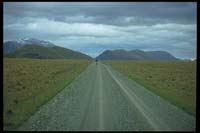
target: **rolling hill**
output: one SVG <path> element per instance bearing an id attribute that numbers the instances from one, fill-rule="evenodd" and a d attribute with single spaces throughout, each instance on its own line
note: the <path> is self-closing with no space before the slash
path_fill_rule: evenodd
<path id="1" fill-rule="evenodd" d="M 82 53 L 65 48 L 57 46 L 47 47 L 35 44 L 28 44 L 30 45 L 25 45 L 21 48 L 5 55 L 4 57 L 13 58 L 27 58 L 44 59 L 92 59 L 91 57 Z"/>
<path id="2" fill-rule="evenodd" d="M 145 51 L 139 50 L 137 49 L 128 51 L 121 49 L 117 50 L 107 50 L 103 52 L 103 53 L 96 57 L 99 60 L 156 60 L 171 61 L 180 60 L 169 53 L 165 51 Z"/>

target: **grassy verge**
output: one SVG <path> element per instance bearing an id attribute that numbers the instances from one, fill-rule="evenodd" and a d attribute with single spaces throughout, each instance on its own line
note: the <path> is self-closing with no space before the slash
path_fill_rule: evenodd
<path id="1" fill-rule="evenodd" d="M 3 124 L 4 130 L 12 130 L 16 129 L 19 125 L 29 118 L 41 105 L 45 103 L 54 96 L 66 86 L 73 81 L 73 79 L 79 75 L 92 61 L 86 60 L 49 60 L 27 59 L 10 59 L 4 58 L 3 63 Z"/>
<path id="2" fill-rule="evenodd" d="M 146 87 L 148 89 L 172 103 L 180 107 L 184 110 L 193 115 L 196 115 L 196 61 L 190 62 L 175 62 L 143 61 L 106 61 L 103 63 L 111 65 L 114 68 L 127 76 L 132 79 Z"/>

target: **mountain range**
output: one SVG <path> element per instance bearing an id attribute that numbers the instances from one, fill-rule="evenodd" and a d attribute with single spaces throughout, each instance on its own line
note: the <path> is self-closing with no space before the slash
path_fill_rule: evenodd
<path id="1" fill-rule="evenodd" d="M 8 41 L 4 42 L 3 46 L 4 50 L 2 51 L 4 51 L 4 55 L 8 53 L 12 52 L 21 48 L 25 45 L 32 44 L 43 46 L 47 47 L 51 47 L 55 46 L 54 44 L 48 41 L 41 40 L 33 38 L 23 38 L 25 39 L 20 39 L 16 41 Z"/>
<path id="2" fill-rule="evenodd" d="M 107 50 L 103 52 L 103 53 L 96 57 L 96 59 L 101 60 L 156 60 L 169 61 L 173 61 L 180 60 L 169 53 L 165 51 L 144 51 L 137 49 L 128 51 L 121 49 L 117 49 L 119 50 Z"/>
<path id="3" fill-rule="evenodd" d="M 10 41 L 4 42 L 4 57 L 13 58 L 28 58 L 45 59 L 92 59 L 91 57 L 87 55 L 77 51 L 73 51 L 73 50 L 57 46 L 52 43 L 49 42 L 31 38 L 32 39 L 25 39 L 18 41 Z"/>
<path id="4" fill-rule="evenodd" d="M 24 46 L 20 43 L 16 41 L 7 41 L 3 43 L 3 54 L 5 55 L 9 53 L 19 49 L 23 47 Z"/>
<path id="5" fill-rule="evenodd" d="M 48 41 L 40 40 L 32 38 L 27 38 L 25 39 L 21 39 L 17 41 L 8 41 L 4 42 L 3 46 L 4 48 L 4 57 L 15 58 L 30 58 L 49 59 L 92 59 L 91 57 L 87 55 L 80 52 L 65 48 L 57 46 L 52 43 Z M 181 59 L 179 59 L 175 57 L 171 54 L 165 51 L 144 51 L 137 49 L 127 51 L 127 50 L 122 49 L 118 49 L 116 50 L 107 50 L 102 53 L 98 56 L 97 55 L 96 59 L 101 60 L 150 60 L 171 61 L 177 61 Z"/>

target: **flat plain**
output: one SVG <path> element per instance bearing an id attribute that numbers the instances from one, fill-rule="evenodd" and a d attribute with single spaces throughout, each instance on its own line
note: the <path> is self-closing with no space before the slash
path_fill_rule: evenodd
<path id="1" fill-rule="evenodd" d="M 39 131 L 184 131 L 195 131 L 195 98 L 196 90 L 195 86 L 196 82 L 196 62 L 172 62 L 116 61 L 108 61 L 96 63 L 86 60 L 50 60 L 28 59 L 10 59 L 4 58 L 4 98 L 4 130 Z"/>
<path id="2" fill-rule="evenodd" d="M 3 114 L 4 129 L 14 129 L 18 126 L 33 114 L 39 107 L 45 103 L 54 96 L 66 86 L 72 82 L 76 76 L 80 74 L 92 61 L 86 60 L 67 60 L 63 59 L 57 60 L 50 60 L 28 59 L 12 59 L 4 58 L 3 61 Z"/>
<path id="3" fill-rule="evenodd" d="M 157 95 L 115 70 L 110 66 L 100 63 L 97 64 L 93 63 L 88 66 L 86 70 L 82 73 L 69 85 L 44 105 L 39 108 L 37 112 L 33 115 L 16 130 L 22 131 L 195 131 L 195 117 L 191 115 Z"/>
<path id="4" fill-rule="evenodd" d="M 176 105 L 193 115 L 197 114 L 196 113 L 196 61 L 189 61 L 191 62 L 185 61 L 104 61 L 105 64 L 110 64 L 113 68 L 122 73 L 131 79 L 137 82 L 142 85 L 146 88 L 170 102 Z"/>

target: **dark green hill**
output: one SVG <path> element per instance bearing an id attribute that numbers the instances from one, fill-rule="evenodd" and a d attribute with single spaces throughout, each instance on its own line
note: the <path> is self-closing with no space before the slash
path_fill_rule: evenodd
<path id="1" fill-rule="evenodd" d="M 144 51 L 137 49 L 128 51 L 121 49 L 118 50 L 107 50 L 103 52 L 103 53 L 96 57 L 99 60 L 152 60 L 169 61 L 175 61 L 180 60 L 169 53 L 165 51 Z"/>
<path id="2" fill-rule="evenodd" d="M 12 58 L 28 58 L 45 59 L 92 59 L 91 57 L 82 53 L 65 48 L 56 46 L 50 47 L 46 47 L 38 45 L 30 44 L 32 45 L 26 45 L 20 49 L 10 53 L 6 54 L 5 57 Z"/>

